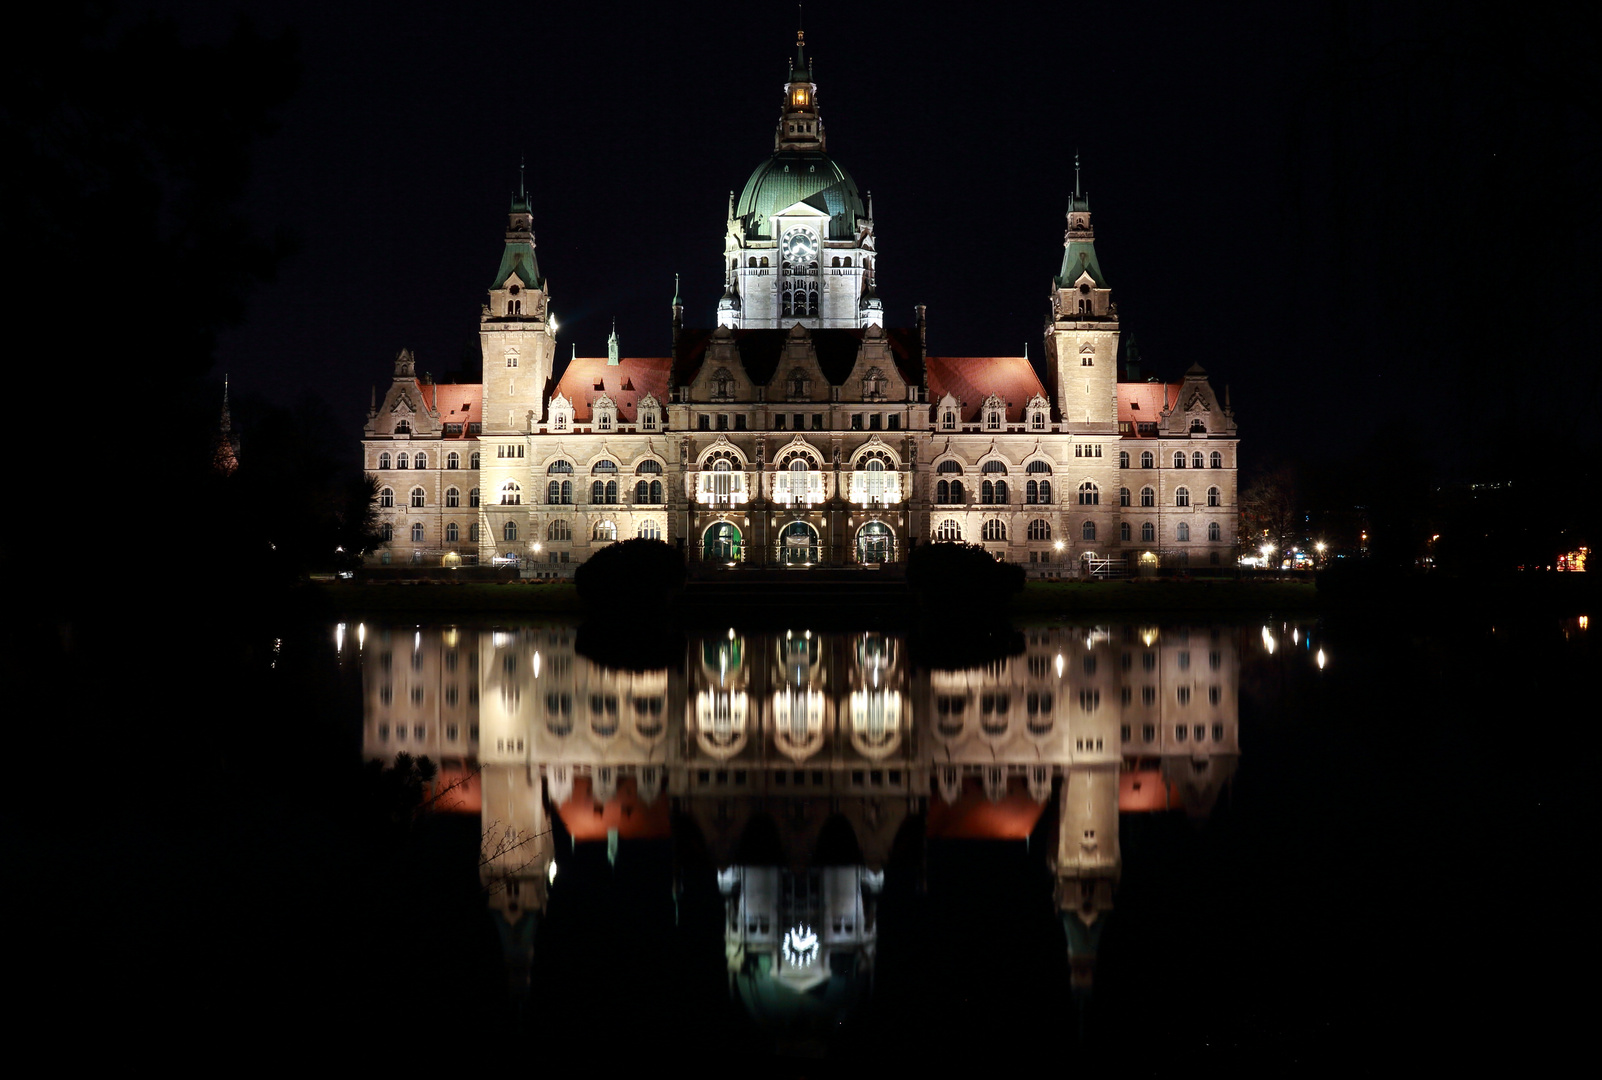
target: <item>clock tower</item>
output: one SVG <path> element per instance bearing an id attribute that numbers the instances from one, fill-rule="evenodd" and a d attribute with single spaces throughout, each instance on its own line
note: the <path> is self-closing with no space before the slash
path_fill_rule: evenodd
<path id="1" fill-rule="evenodd" d="M 1115 434 L 1117 430 L 1117 358 L 1119 327 L 1116 305 L 1110 300 L 1110 288 L 1097 260 L 1087 194 L 1081 192 L 1078 159 L 1076 154 L 1074 192 L 1068 209 L 1062 266 L 1051 287 L 1051 316 L 1046 327 L 1047 370 L 1057 411 L 1067 431 L 1090 434 Z"/>
<path id="2" fill-rule="evenodd" d="M 805 53 L 803 37 L 799 32 L 776 128 L 773 155 L 753 172 L 736 205 L 731 198 L 725 238 L 725 292 L 717 307 L 718 325 L 733 328 L 855 328 L 882 324 L 882 308 L 874 292 L 877 259 L 872 218 L 849 174 L 829 157 L 812 66 Z"/>

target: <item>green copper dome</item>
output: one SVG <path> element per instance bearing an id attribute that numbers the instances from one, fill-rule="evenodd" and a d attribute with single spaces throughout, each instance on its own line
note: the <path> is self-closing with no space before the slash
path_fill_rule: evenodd
<path id="1" fill-rule="evenodd" d="M 743 223 L 747 239 L 774 239 L 769 222 L 773 214 L 802 200 L 830 215 L 828 239 L 845 240 L 854 238 L 857 218 L 867 216 L 853 178 L 825 153 L 817 150 L 780 150 L 757 168 L 746 184 L 737 204 L 736 216 Z"/>

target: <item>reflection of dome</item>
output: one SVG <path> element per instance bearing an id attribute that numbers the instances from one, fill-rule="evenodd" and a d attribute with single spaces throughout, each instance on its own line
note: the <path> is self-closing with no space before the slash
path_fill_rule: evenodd
<path id="1" fill-rule="evenodd" d="M 857 217 L 867 217 L 853 178 L 824 152 L 816 150 L 784 150 L 776 153 L 753 172 L 739 199 L 735 216 L 744 224 L 746 237 L 750 239 L 774 239 L 769 222 L 773 214 L 803 200 L 830 216 L 828 239 L 846 240 L 855 238 Z"/>

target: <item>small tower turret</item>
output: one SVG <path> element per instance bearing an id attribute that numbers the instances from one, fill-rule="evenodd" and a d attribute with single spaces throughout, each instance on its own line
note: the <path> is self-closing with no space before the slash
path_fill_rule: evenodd
<path id="1" fill-rule="evenodd" d="M 1110 288 L 1096 258 L 1088 195 L 1082 190 L 1079 161 L 1076 154 L 1074 190 L 1068 207 L 1062 264 L 1051 288 L 1052 315 L 1046 330 L 1047 370 L 1059 413 L 1068 430 L 1077 433 L 1114 433 L 1117 429 L 1117 370 L 1119 326 L 1116 307 L 1110 299 Z"/>

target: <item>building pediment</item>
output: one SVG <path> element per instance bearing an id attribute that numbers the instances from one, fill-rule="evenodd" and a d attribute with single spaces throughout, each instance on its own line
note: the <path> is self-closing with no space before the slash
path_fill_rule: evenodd
<path id="1" fill-rule="evenodd" d="M 827 210 L 819 208 L 807 200 L 801 200 L 771 214 L 770 219 L 776 221 L 783 219 L 809 219 L 816 220 L 821 219 L 826 222 L 831 216 Z"/>

